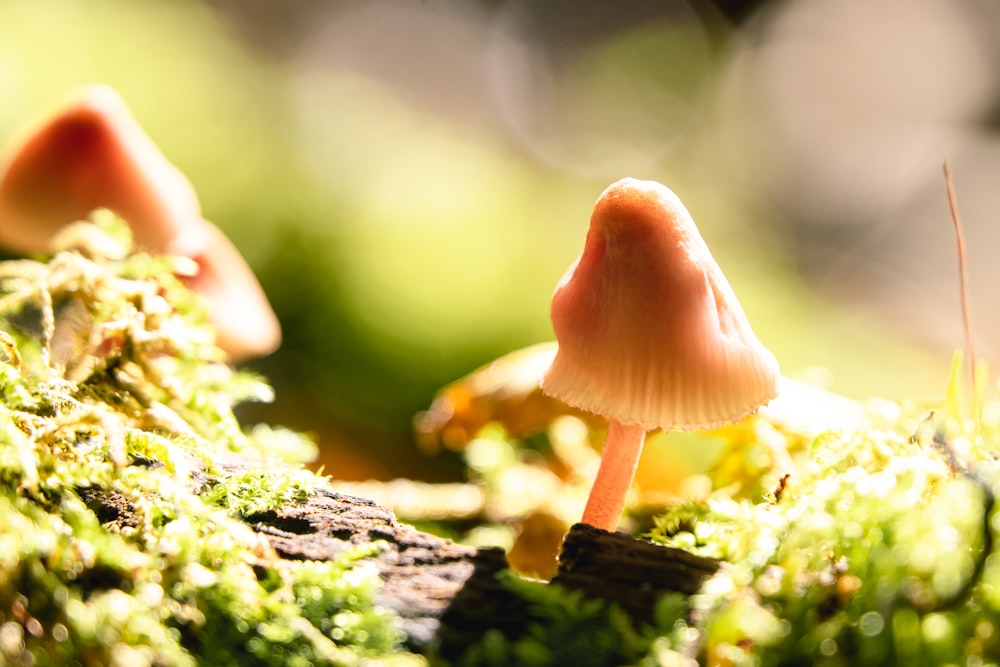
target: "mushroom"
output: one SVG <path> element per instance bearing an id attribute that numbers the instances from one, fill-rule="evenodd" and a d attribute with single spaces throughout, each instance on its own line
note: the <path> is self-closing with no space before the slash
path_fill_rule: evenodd
<path id="1" fill-rule="evenodd" d="M 542 390 L 570 405 L 606 417 L 610 423 L 599 469 L 581 521 L 610 532 L 616 528 L 632 481 L 646 432 L 657 428 L 687 430 L 709 429 L 740 420 L 776 396 L 779 371 L 775 357 L 757 340 L 738 301 L 683 204 L 673 192 L 659 183 L 626 178 L 605 189 L 595 204 L 583 252 L 559 282 L 552 299 L 551 317 L 559 349 L 542 382 Z"/>
<path id="2" fill-rule="evenodd" d="M 136 121 L 118 94 L 106 85 L 95 85 L 84 88 L 66 105 L 9 149 L 0 164 L 0 244 L 12 251 L 26 254 L 46 252 L 51 236 L 63 225 L 85 218 L 95 209 L 108 208 L 130 223 L 137 245 L 149 251 L 183 255 L 194 259 L 202 269 L 190 282 L 193 288 L 207 296 L 218 332 L 218 343 L 234 360 L 273 352 L 280 341 L 279 324 L 257 280 L 236 249 L 220 230 L 202 218 L 199 204 L 190 182 L 166 159 Z"/>

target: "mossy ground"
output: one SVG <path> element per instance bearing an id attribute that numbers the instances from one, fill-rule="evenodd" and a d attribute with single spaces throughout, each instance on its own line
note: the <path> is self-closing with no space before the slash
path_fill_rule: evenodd
<path id="1" fill-rule="evenodd" d="M 182 260 L 131 253 L 126 226 L 105 214 L 65 230 L 47 262 L 21 260 L 0 265 L 0 664 L 293 665 L 424 662 L 403 650 L 394 614 L 376 605 L 379 577 L 367 558 L 381 547 L 370 543 L 329 562 L 283 561 L 241 518 L 300 501 L 328 481 L 301 468 L 313 445 L 302 435 L 262 425 L 245 433 L 231 413 L 237 401 L 266 399 L 270 389 L 258 378 L 231 370 L 214 344 L 200 304 L 176 277 L 191 270 Z M 990 401 L 976 418 L 961 419 L 954 395 L 936 411 L 884 402 L 875 406 L 862 426 L 810 434 L 758 420 L 702 437 L 723 453 L 706 475 L 716 490 L 652 518 L 646 538 L 723 560 L 724 564 L 694 597 L 666 596 L 651 622 L 637 625 L 615 607 L 508 573 L 507 586 L 529 603 L 528 631 L 514 638 L 489 631 L 456 662 L 469 665 L 573 665 L 997 664 L 1000 657 L 1000 565 L 994 533 L 1000 525 L 995 506 L 1000 404 Z M 516 479 L 541 480 L 536 465 L 547 457 L 588 460 L 586 426 L 562 415 L 524 447 L 491 424 L 467 451 L 470 468 L 487 496 L 483 507 L 531 508 Z M 229 475 L 217 463 L 228 454 L 258 457 L 264 466 Z M 580 480 L 564 464 L 561 474 L 576 499 Z M 546 492 L 547 512 L 558 515 L 562 494 Z"/>
<path id="2" fill-rule="evenodd" d="M 177 279 L 192 269 L 182 260 L 132 253 L 127 226 L 103 212 L 91 223 L 77 223 L 61 233 L 47 262 L 22 260 L 0 263 L 0 607 L 0 665 L 352 665 L 374 656 L 387 661 L 421 662 L 404 651 L 393 614 L 374 603 L 380 579 L 366 557 L 378 551 L 379 544 L 364 545 L 329 562 L 292 562 L 280 559 L 240 518 L 301 500 L 326 480 L 300 468 L 314 446 L 302 435 L 262 426 L 244 434 L 231 410 L 241 400 L 266 398 L 270 389 L 256 377 L 231 371 L 213 342 L 200 303 Z M 261 468 L 230 477 L 215 462 L 226 453 L 261 457 Z"/>
<path id="3" fill-rule="evenodd" d="M 658 519 L 652 539 L 724 560 L 726 564 L 690 601 L 689 619 L 681 624 L 696 631 L 673 647 L 711 664 L 756 665 L 806 664 L 827 665 L 898 665 L 995 664 L 1000 657 L 998 578 L 993 532 L 996 528 L 994 497 L 998 476 L 992 454 L 965 447 L 970 441 L 950 442 L 934 423 L 923 425 L 903 420 L 886 430 L 872 430 L 851 434 L 829 434 L 816 439 L 781 492 L 762 502 L 719 498 L 703 504 L 680 506 Z"/>

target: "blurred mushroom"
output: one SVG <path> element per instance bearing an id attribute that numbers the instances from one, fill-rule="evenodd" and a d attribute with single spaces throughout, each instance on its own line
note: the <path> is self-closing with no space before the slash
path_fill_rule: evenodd
<path id="1" fill-rule="evenodd" d="M 557 417 L 567 414 L 578 416 L 594 426 L 603 426 L 604 420 L 572 408 L 540 391 L 538 382 L 555 357 L 557 347 L 554 342 L 545 342 L 512 352 L 453 382 L 438 392 L 429 408 L 415 416 L 414 425 L 418 443 L 426 452 L 435 453 L 442 446 L 454 450 L 462 450 L 488 423 L 499 422 L 511 438 L 524 438 L 543 430 Z"/>
<path id="2" fill-rule="evenodd" d="M 776 395 L 779 370 L 775 358 L 756 338 L 739 303 L 682 203 L 674 193 L 659 183 L 626 178 L 610 186 L 596 202 L 583 252 L 558 284 L 552 300 L 551 317 L 560 348 L 542 382 L 543 391 L 575 407 L 608 417 L 609 425 L 602 461 L 581 521 L 610 532 L 616 528 L 647 431 L 657 428 L 689 430 L 714 428 L 750 415 Z"/>
<path id="3" fill-rule="evenodd" d="M 198 201 L 190 182 L 166 159 L 136 121 L 117 92 L 105 85 L 92 85 L 75 94 L 71 101 L 9 148 L 0 165 L 0 244 L 12 251 L 25 254 L 46 252 L 52 235 L 64 225 L 87 217 L 94 209 L 109 208 L 128 222 L 138 245 L 148 251 L 192 257 L 202 269 L 190 282 L 209 299 L 220 346 L 235 360 L 272 352 L 281 340 L 278 322 L 255 276 L 224 234 L 202 218 Z"/>

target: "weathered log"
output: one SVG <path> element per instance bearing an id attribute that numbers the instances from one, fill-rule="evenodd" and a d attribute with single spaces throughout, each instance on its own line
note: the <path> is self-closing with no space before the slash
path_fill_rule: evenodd
<path id="1" fill-rule="evenodd" d="M 698 556 L 682 550 L 661 546 L 635 539 L 622 533 L 613 533 L 582 524 L 574 524 L 563 540 L 557 572 L 551 582 L 569 589 L 581 590 L 589 597 L 601 598 L 616 603 L 636 621 L 651 620 L 657 601 L 666 593 L 675 592 L 690 595 L 696 592 L 705 578 L 712 575 L 719 567 L 718 561 Z"/>
<path id="2" fill-rule="evenodd" d="M 252 524 L 284 558 L 327 559 L 353 544 L 382 539 L 389 546 L 375 559 L 384 583 L 381 602 L 401 614 L 411 647 L 422 652 L 433 646 L 447 656 L 477 640 L 487 630 L 495 627 L 511 638 L 523 630 L 524 603 L 503 586 L 496 576 L 508 567 L 503 550 L 496 548 L 474 549 L 399 524 L 390 510 L 365 499 L 322 490 L 305 502 L 252 518 Z M 690 596 L 718 567 L 718 561 L 576 523 L 564 539 L 557 574 L 551 582 L 569 589 L 581 590 L 588 596 L 616 603 L 637 622 L 650 621 L 660 596 L 674 591 Z"/>
<path id="3" fill-rule="evenodd" d="M 496 576 L 508 567 L 504 552 L 498 548 L 476 549 L 419 531 L 397 522 L 392 511 L 366 499 L 320 490 L 303 504 L 288 506 L 250 518 L 251 525 L 264 536 L 282 557 L 321 560 L 331 558 L 353 545 L 381 539 L 387 547 L 374 558 L 383 582 L 380 603 L 400 613 L 410 648 L 423 652 L 435 650 L 449 656 L 478 639 L 488 628 L 498 628 L 508 635 L 518 635 L 522 624 L 522 602 L 503 586 Z"/>
<path id="4" fill-rule="evenodd" d="M 488 629 L 497 629 L 511 639 L 525 631 L 526 603 L 505 586 L 497 576 L 508 568 L 505 553 L 499 548 L 474 548 L 419 531 L 398 521 L 392 511 L 370 500 L 321 488 L 304 502 L 245 517 L 247 522 L 270 543 L 281 557 L 291 559 L 328 560 L 357 545 L 380 540 L 386 547 L 372 558 L 383 582 L 379 603 L 399 613 L 410 650 L 454 657 L 479 640 Z M 640 623 L 650 620 L 658 598 L 668 592 L 694 593 L 703 579 L 715 571 L 719 563 L 683 551 L 654 545 L 619 533 L 610 533 L 578 523 L 571 528 L 563 543 L 558 572 L 552 583 L 615 603 Z M 81 488 L 81 495 L 103 523 L 127 526 L 136 523 L 132 507 L 122 495 Z M 256 460 L 228 456 L 219 465 L 225 474 L 238 474 L 262 464 Z M 203 472 L 195 472 L 193 483 L 198 487 L 207 480 Z"/>

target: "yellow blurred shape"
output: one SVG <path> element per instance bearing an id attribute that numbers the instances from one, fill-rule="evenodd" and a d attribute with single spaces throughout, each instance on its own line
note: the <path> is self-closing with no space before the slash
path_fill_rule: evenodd
<path id="1" fill-rule="evenodd" d="M 498 422 L 511 438 L 521 438 L 542 431 L 556 418 L 563 415 L 575 415 L 593 424 L 602 423 L 601 419 L 570 407 L 559 401 L 542 393 L 540 387 L 540 379 L 555 355 L 556 343 L 549 342 L 534 345 L 508 354 L 478 369 L 442 389 L 434 399 L 429 409 L 417 415 L 415 425 L 418 442 L 426 451 L 434 452 L 441 446 L 455 450 L 463 449 L 486 424 Z"/>

